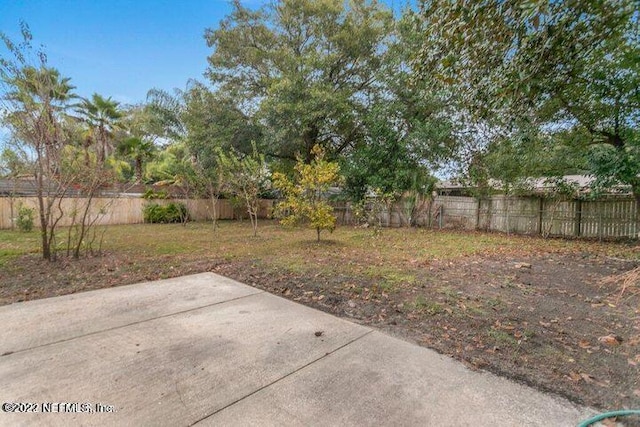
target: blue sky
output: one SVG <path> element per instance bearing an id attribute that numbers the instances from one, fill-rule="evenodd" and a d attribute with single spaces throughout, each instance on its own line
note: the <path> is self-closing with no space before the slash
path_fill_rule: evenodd
<path id="1" fill-rule="evenodd" d="M 19 23 L 21 19 L 28 24 L 34 36 L 35 44 L 43 44 L 48 55 L 48 64 L 59 69 L 64 76 L 70 77 L 79 95 L 88 96 L 95 91 L 123 103 L 132 103 L 144 101 L 148 90 L 154 87 L 169 89 L 176 87 L 183 88 L 189 78 L 202 78 L 209 50 L 203 38 L 204 28 L 215 26 L 231 10 L 228 2 L 221 0 L 144 1 L 126 0 L 98 1 L 86 0 L 0 0 L 0 30 L 14 40 L 19 40 Z"/>
<path id="2" fill-rule="evenodd" d="M 231 10 L 230 2 L 223 0 L 0 0 L 0 30 L 15 41 L 20 40 L 19 23 L 22 19 L 28 24 L 34 37 L 34 45 L 44 44 L 50 66 L 58 68 L 77 88 L 75 92 L 81 96 L 87 97 L 96 92 L 125 104 L 145 101 L 147 91 L 152 88 L 166 89 L 184 88 L 189 78 L 202 79 L 207 63 L 206 59 L 210 51 L 203 37 L 205 28 L 214 28 Z M 247 0 L 242 3 L 250 7 L 258 7 L 267 0 Z M 406 2 L 400 0 L 388 0 L 384 2 L 397 8 Z"/>

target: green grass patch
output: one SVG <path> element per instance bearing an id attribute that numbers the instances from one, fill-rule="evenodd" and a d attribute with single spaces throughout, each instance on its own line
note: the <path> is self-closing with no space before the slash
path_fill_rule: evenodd
<path id="1" fill-rule="evenodd" d="M 451 287 L 449 286 L 445 286 L 438 289 L 438 293 L 442 294 L 445 298 L 446 300 L 450 302 L 455 301 L 461 297 L 461 293 L 460 293 Z"/>
<path id="2" fill-rule="evenodd" d="M 220 260 L 249 261 L 259 259 L 265 267 L 301 273 L 310 272 L 328 274 L 338 273 L 376 280 L 380 288 L 388 291 L 404 285 L 414 285 L 422 267 L 415 260 L 452 259 L 478 254 L 583 252 L 598 253 L 627 258 L 639 258 L 640 254 L 631 245 L 552 239 L 548 240 L 519 236 L 451 231 L 439 231 L 412 228 L 384 229 L 384 238 L 373 237 L 370 230 L 341 226 L 332 233 L 323 233 L 321 243 L 315 242 L 315 231 L 307 228 L 284 228 L 274 221 L 259 221 L 258 237 L 253 237 L 250 222 L 220 221 L 218 228 L 214 231 L 211 223 L 165 224 L 144 224 L 107 226 L 102 245 L 102 251 L 124 254 L 131 257 L 150 256 L 206 257 Z M 39 252 L 39 232 L 23 233 L 18 231 L 0 230 L 0 263 L 5 263 L 17 256 Z M 67 229 L 59 228 L 58 242 L 65 242 Z M 448 291 L 442 291 L 448 298 L 455 298 Z"/>
<path id="3" fill-rule="evenodd" d="M 417 296 L 413 304 L 416 311 L 427 314 L 432 315 L 442 314 L 445 310 L 443 306 L 437 302 L 433 301 L 426 300 L 423 296 Z"/>
<path id="4" fill-rule="evenodd" d="M 403 285 L 413 285 L 416 281 L 416 275 L 402 271 L 398 271 L 398 269 L 390 268 L 387 266 L 370 266 L 365 268 L 364 272 L 366 276 L 375 281 L 377 288 L 385 292 L 390 292 Z"/>
<path id="5" fill-rule="evenodd" d="M 23 255 L 23 251 L 12 249 L 0 249 L 0 266 L 2 266 L 6 265 L 9 261 L 22 255 Z"/>
<path id="6" fill-rule="evenodd" d="M 0 230 L 0 266 L 3 266 L 12 260 L 23 255 L 35 253 L 39 252 L 40 235 L 37 231 L 25 232 L 14 230 Z"/>
<path id="7" fill-rule="evenodd" d="M 518 341 L 512 335 L 505 331 L 495 329 L 491 328 L 487 333 L 488 337 L 498 346 L 509 346 L 509 347 L 518 345 Z"/>

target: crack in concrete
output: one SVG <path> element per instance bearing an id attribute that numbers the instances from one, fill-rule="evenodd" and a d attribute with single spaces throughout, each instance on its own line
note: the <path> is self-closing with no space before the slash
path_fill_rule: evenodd
<path id="1" fill-rule="evenodd" d="M 7 357 L 13 355 L 20 354 L 32 350 L 78 339 L 106 332 L 124 328 L 135 325 L 137 325 L 156 320 L 170 317 L 208 308 L 219 305 L 266 293 L 265 291 L 259 290 L 260 291 L 249 294 L 214 303 L 192 308 L 185 310 L 166 314 L 126 324 L 91 332 L 84 334 L 39 345 L 22 349 L 4 352 L 0 357 Z"/>
<path id="2" fill-rule="evenodd" d="M 363 334 L 332 350 L 300 367 L 273 381 L 265 385 L 258 388 L 252 392 L 232 402 L 197 420 L 191 424 L 189 424 L 189 427 L 193 426 L 240 402 L 275 384 L 293 375 L 338 351 L 374 332 L 374 330 L 372 329 Z"/>

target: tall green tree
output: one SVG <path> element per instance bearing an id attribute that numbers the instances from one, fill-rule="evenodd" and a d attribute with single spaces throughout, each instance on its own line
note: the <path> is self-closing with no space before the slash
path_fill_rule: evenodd
<path id="1" fill-rule="evenodd" d="M 430 180 L 430 172 L 427 165 L 411 145 L 408 135 L 403 135 L 391 121 L 384 110 L 373 110 L 367 117 L 368 123 L 366 140 L 358 149 L 353 151 L 343 160 L 341 168 L 345 178 L 345 190 L 353 201 L 362 201 L 368 191 L 373 190 L 389 196 L 395 199 L 410 190 L 423 190 L 421 183 L 426 185 Z"/>
<path id="2" fill-rule="evenodd" d="M 260 126 L 250 117 L 237 107 L 227 94 L 217 91 L 212 91 L 202 83 L 192 82 L 184 94 L 184 109 L 181 115 L 181 119 L 184 124 L 186 133 L 185 140 L 190 151 L 205 168 L 215 168 L 217 150 L 230 151 L 234 150 L 243 155 L 253 155 L 252 141 L 257 145 L 262 139 Z"/>
<path id="3" fill-rule="evenodd" d="M 342 0 L 281 0 L 256 10 L 248 9 L 235 0 L 232 13 L 221 22 L 217 29 L 206 30 L 205 37 L 213 52 L 209 57 L 208 77 L 216 89 L 232 101 L 236 109 L 254 118 L 264 126 L 266 144 L 265 155 L 293 161 L 298 153 L 308 162 L 313 158 L 311 150 L 316 144 L 324 147 L 330 155 L 334 156 L 356 146 L 362 139 L 362 126 L 361 115 L 368 107 L 371 94 L 380 90 L 375 77 L 390 33 L 392 15 L 390 11 L 375 1 L 357 0 L 346 2 Z"/>
<path id="4" fill-rule="evenodd" d="M 640 63 L 639 2 L 632 0 L 597 1 L 499 0 L 430 0 L 421 2 L 421 15 L 424 21 L 423 45 L 414 63 L 419 78 L 435 80 L 455 94 L 457 107 L 472 114 L 475 119 L 484 120 L 501 129 L 504 137 L 530 127 L 552 134 L 569 130 L 588 137 L 588 153 L 591 158 L 590 170 L 602 184 L 622 183 L 630 186 L 640 202 L 640 142 L 637 130 L 640 124 Z"/>
<path id="5" fill-rule="evenodd" d="M 396 198 L 408 191 L 415 190 L 424 192 L 431 182 L 431 171 L 441 168 L 456 154 L 459 144 L 454 137 L 455 123 L 451 119 L 452 112 L 448 106 L 445 94 L 437 90 L 426 82 L 414 79 L 410 64 L 415 52 L 421 47 L 422 39 L 421 28 L 422 22 L 414 12 L 408 10 L 393 26 L 393 37 L 382 57 L 382 61 L 376 73 L 376 80 L 383 90 L 372 95 L 370 105 L 366 113 L 362 115 L 363 141 L 355 150 L 351 150 L 344 159 L 342 166 L 347 190 L 355 201 L 360 200 L 368 189 L 377 189 L 382 193 Z"/>

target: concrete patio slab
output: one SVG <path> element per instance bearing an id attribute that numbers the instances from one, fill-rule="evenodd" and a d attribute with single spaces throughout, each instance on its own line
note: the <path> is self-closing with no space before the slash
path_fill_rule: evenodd
<path id="1" fill-rule="evenodd" d="M 0 308 L 0 344 L 4 355 L 0 357 L 0 404 L 18 402 L 28 404 L 17 407 L 11 404 L 4 409 L 36 410 L 40 413 L 0 412 L 0 425 L 109 425 L 187 426 L 192 425 L 542 425 L 574 425 L 594 412 L 487 373 L 473 372 L 454 361 L 429 350 L 210 273 L 11 305 Z"/>
<path id="2" fill-rule="evenodd" d="M 590 413 L 581 408 L 568 405 L 566 401 L 542 394 L 530 388 L 487 373 L 472 372 L 454 360 L 413 344 L 390 337 L 379 332 L 373 332 L 300 371 L 197 424 L 197 426 L 232 425 L 307 425 L 358 426 L 366 425 L 415 426 L 571 426 L 588 417 Z"/>
<path id="3" fill-rule="evenodd" d="M 213 281 L 211 273 L 205 273 L 147 283 L 86 292 L 10 305 L 0 307 L 0 324 L 9 325 L 20 325 L 16 328 L 6 328 L 1 332 L 0 353 L 15 352 L 121 326 L 194 309 L 262 292 L 219 275 Z"/>

